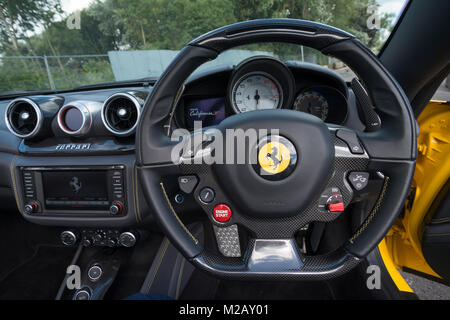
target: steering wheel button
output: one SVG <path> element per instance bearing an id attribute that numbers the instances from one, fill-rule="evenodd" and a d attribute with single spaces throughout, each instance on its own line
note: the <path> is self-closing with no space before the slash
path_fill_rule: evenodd
<path id="1" fill-rule="evenodd" d="M 336 136 L 342 140 L 347 144 L 349 149 L 352 154 L 364 154 L 364 150 L 359 142 L 357 135 L 353 132 L 348 130 L 339 129 L 341 130 L 337 130 L 336 135 Z"/>
<path id="2" fill-rule="evenodd" d="M 223 204 L 218 204 L 220 205 L 215 206 L 213 210 L 213 216 L 215 220 L 222 223 L 226 222 L 230 220 L 232 214 L 231 210 L 227 205 Z"/>
<path id="3" fill-rule="evenodd" d="M 344 207 L 344 203 L 342 202 L 338 202 L 336 203 L 332 203 L 328 204 L 328 208 L 329 212 L 343 212 L 345 208 Z"/>
<path id="4" fill-rule="evenodd" d="M 215 194 L 214 190 L 208 187 L 205 187 L 200 191 L 199 196 L 200 200 L 205 203 L 210 203 L 214 200 L 215 196 Z"/>
<path id="5" fill-rule="evenodd" d="M 351 172 L 348 177 L 348 179 L 352 186 L 358 191 L 363 189 L 367 186 L 369 179 L 369 173 L 365 172 Z"/>
<path id="6" fill-rule="evenodd" d="M 187 176 L 182 176 L 178 177 L 178 181 L 180 190 L 188 194 L 192 192 L 196 186 L 198 182 L 198 178 L 194 175 L 185 175 Z"/>

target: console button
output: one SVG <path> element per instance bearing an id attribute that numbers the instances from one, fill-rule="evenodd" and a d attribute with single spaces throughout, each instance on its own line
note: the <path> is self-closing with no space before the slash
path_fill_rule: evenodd
<path id="1" fill-rule="evenodd" d="M 95 266 L 90 267 L 88 271 L 88 276 L 91 281 L 94 282 L 100 279 L 103 273 L 103 272 L 102 268 L 98 265 L 93 265 Z"/>
<path id="2" fill-rule="evenodd" d="M 214 200 L 215 196 L 215 194 L 214 190 L 208 187 L 205 187 L 200 191 L 199 196 L 200 200 L 205 203 L 210 203 Z"/>
<path id="3" fill-rule="evenodd" d="M 103 240 L 104 238 L 104 234 L 101 232 L 97 232 L 93 237 L 95 242 L 99 242 Z"/>
<path id="4" fill-rule="evenodd" d="M 30 204 L 26 204 L 28 205 L 25 205 L 24 209 L 25 213 L 30 214 L 34 212 L 34 207 Z"/>
<path id="5" fill-rule="evenodd" d="M 119 237 L 119 244 L 125 247 L 131 247 L 135 245 L 136 241 L 136 236 L 131 232 L 123 232 Z"/>
<path id="6" fill-rule="evenodd" d="M 90 294 L 89 289 L 84 288 L 79 290 L 74 294 L 73 300 L 90 300 L 91 295 Z"/>
<path id="7" fill-rule="evenodd" d="M 117 205 L 112 205 L 109 210 L 112 215 L 115 215 L 119 213 L 120 209 Z"/>
<path id="8" fill-rule="evenodd" d="M 367 186 L 369 179 L 369 173 L 365 172 L 351 172 L 348 177 L 349 182 L 350 182 L 354 189 L 356 189 L 358 191 L 363 189 Z"/>
<path id="9" fill-rule="evenodd" d="M 123 211 L 123 207 L 122 203 L 118 202 L 114 202 L 109 208 L 110 214 L 114 215 L 118 215 L 119 214 Z"/>
<path id="10" fill-rule="evenodd" d="M 189 194 L 190 193 L 193 191 L 198 182 L 198 178 L 194 175 L 185 175 L 187 176 L 182 176 L 178 177 L 179 188 L 184 192 Z"/>
<path id="11" fill-rule="evenodd" d="M 92 241 L 93 240 L 89 239 L 86 238 L 82 240 L 82 245 L 85 247 L 90 247 L 92 245 Z"/>
<path id="12" fill-rule="evenodd" d="M 71 231 L 65 230 L 67 231 L 63 231 L 60 235 L 60 239 L 63 244 L 67 246 L 71 246 L 75 244 L 77 241 L 77 237 L 75 233 Z"/>
<path id="13" fill-rule="evenodd" d="M 32 201 L 28 203 L 24 206 L 24 211 L 26 214 L 30 214 L 38 212 L 39 208 L 39 206 L 36 201 Z"/>
<path id="14" fill-rule="evenodd" d="M 116 240 L 114 239 L 109 239 L 106 241 L 106 245 L 109 247 L 115 247 L 116 245 Z"/>
<path id="15" fill-rule="evenodd" d="M 230 220 L 232 214 L 231 210 L 227 205 L 223 204 L 218 204 L 220 205 L 215 206 L 213 210 L 213 216 L 215 220 L 222 223 L 226 222 Z"/>
<path id="16" fill-rule="evenodd" d="M 356 154 L 364 154 L 364 151 L 361 145 L 357 136 L 354 132 L 347 130 L 340 129 L 342 130 L 336 130 L 336 136 L 344 141 L 345 141 L 349 148 L 351 153 Z"/>

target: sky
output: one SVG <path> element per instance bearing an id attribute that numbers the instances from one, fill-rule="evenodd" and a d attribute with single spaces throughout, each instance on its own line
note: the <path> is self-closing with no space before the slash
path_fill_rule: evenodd
<path id="1" fill-rule="evenodd" d="M 393 12 L 398 12 L 402 9 L 405 2 L 405 0 L 377 0 L 377 2 L 380 6 L 380 11 L 384 13 L 384 12 L 388 13 Z"/>
<path id="2" fill-rule="evenodd" d="M 65 12 L 69 13 L 88 7 L 89 4 L 95 1 L 93 0 L 61 0 L 61 4 L 62 8 Z"/>

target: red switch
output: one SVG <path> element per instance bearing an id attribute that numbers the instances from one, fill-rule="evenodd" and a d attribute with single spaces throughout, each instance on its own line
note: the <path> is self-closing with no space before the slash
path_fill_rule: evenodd
<path id="1" fill-rule="evenodd" d="M 216 221 L 224 223 L 230 220 L 232 214 L 231 210 L 227 205 L 223 204 L 219 204 L 213 208 L 213 216 Z"/>
<path id="2" fill-rule="evenodd" d="M 328 204 L 328 210 L 331 212 L 343 212 L 345 208 L 344 207 L 344 203 L 342 202 L 335 202 L 337 203 L 332 203 Z"/>

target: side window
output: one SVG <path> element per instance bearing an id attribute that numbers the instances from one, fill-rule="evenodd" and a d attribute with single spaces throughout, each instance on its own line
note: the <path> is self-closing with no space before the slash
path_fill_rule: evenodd
<path id="1" fill-rule="evenodd" d="M 447 75 L 446 79 L 443 81 L 436 91 L 432 98 L 432 100 L 450 101 L 450 75 Z"/>

